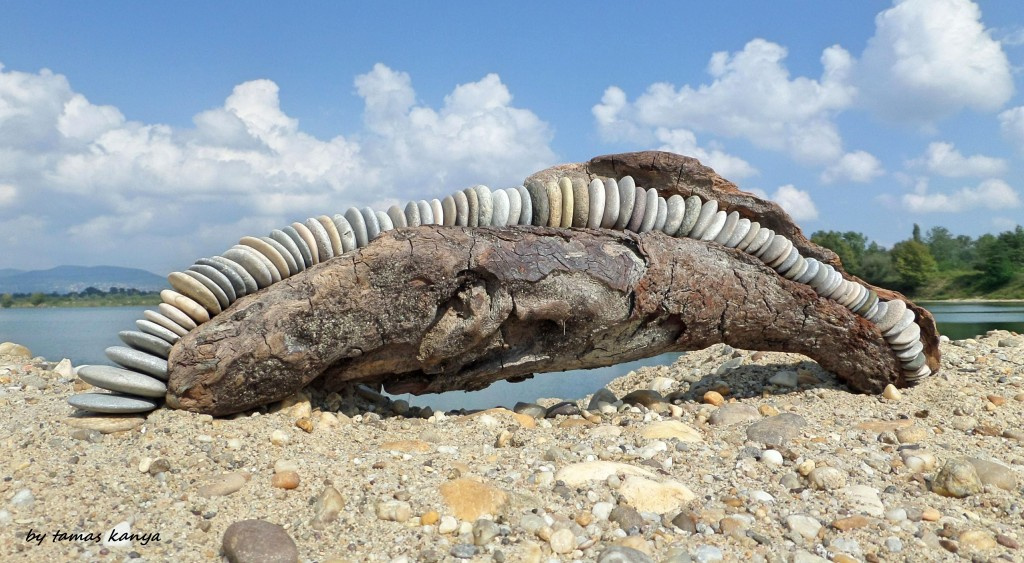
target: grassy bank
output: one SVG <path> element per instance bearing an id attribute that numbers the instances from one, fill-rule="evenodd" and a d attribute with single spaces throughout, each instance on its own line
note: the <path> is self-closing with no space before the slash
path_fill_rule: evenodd
<path id="1" fill-rule="evenodd" d="M 68 294 L 5 294 L 0 297 L 0 308 L 45 308 L 68 307 L 106 307 L 129 306 L 154 306 L 162 302 L 158 292 L 140 292 L 108 293 L 104 292 L 99 294 L 80 294 L 76 293 Z"/>

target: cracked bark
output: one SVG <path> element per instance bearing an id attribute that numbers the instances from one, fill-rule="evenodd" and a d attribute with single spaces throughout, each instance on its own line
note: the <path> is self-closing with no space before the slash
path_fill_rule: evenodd
<path id="1" fill-rule="evenodd" d="M 420 393 L 478 389 L 500 379 L 519 379 L 536 373 L 605 366 L 673 351 L 696 350 L 719 342 L 746 349 L 797 352 L 811 357 L 857 390 L 878 392 L 888 383 L 901 383 L 899 363 L 875 326 L 837 304 L 817 296 L 809 287 L 784 279 L 752 256 L 711 243 L 669 237 L 659 233 L 638 234 L 603 230 L 565 230 L 531 227 L 493 229 L 428 226 L 387 232 L 367 247 L 340 259 L 327 261 L 235 303 L 227 310 L 188 334 L 171 350 L 168 405 L 216 415 L 238 412 L 281 399 L 312 383 L 332 391 L 350 382 L 382 384 L 387 391 Z"/>

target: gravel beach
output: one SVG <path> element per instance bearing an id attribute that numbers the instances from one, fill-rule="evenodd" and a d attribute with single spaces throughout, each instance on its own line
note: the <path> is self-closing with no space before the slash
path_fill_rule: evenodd
<path id="1" fill-rule="evenodd" d="M 87 389 L 68 362 L 50 362 L 14 345 L 0 348 L 0 444 L 0 560 L 7 561 L 510 561 L 684 562 L 689 561 L 1024 561 L 1024 337 L 998 330 L 978 338 L 942 343 L 943 372 L 918 386 L 873 396 L 854 394 L 814 362 L 798 355 L 742 351 L 721 345 L 684 355 L 675 364 L 632 371 L 591 396 L 567 403 L 555 398 L 474 413 L 434 413 L 359 387 L 329 396 L 314 389 L 263 410 L 221 419 L 163 408 L 147 416 L 81 417 L 65 401 L 70 394 Z"/>

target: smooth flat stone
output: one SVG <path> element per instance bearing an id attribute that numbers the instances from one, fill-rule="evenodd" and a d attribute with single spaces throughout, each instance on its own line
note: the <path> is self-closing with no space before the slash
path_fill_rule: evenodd
<path id="1" fill-rule="evenodd" d="M 850 290 L 842 294 L 838 300 L 841 305 L 848 308 L 860 297 L 861 292 L 863 289 L 858 283 L 846 280 Z"/>
<path id="2" fill-rule="evenodd" d="M 189 269 L 203 274 L 218 284 L 227 296 L 230 302 L 233 302 L 245 294 L 246 291 L 244 282 L 239 274 L 232 268 L 225 264 L 214 261 L 208 258 L 203 258 L 196 261 Z"/>
<path id="3" fill-rule="evenodd" d="M 492 220 L 492 225 L 499 227 L 503 227 L 508 224 L 509 212 L 509 197 L 506 191 L 499 189 L 492 192 L 492 203 L 493 207 Z"/>
<path id="4" fill-rule="evenodd" d="M 835 272 L 833 267 L 828 264 L 823 264 L 822 271 L 817 275 L 824 277 L 819 286 L 814 287 L 815 291 L 821 296 L 824 297 L 826 290 L 834 289 L 833 285 L 835 282 Z"/>
<path id="5" fill-rule="evenodd" d="M 387 211 L 388 216 L 391 218 L 393 225 L 397 228 L 404 228 L 408 226 L 407 220 L 404 211 L 396 205 L 391 205 Z M 445 198 L 445 203 L 450 201 L 452 208 L 451 219 L 454 223 L 455 212 L 454 211 L 454 200 L 449 196 Z"/>
<path id="6" fill-rule="evenodd" d="M 475 188 L 471 187 L 463 190 L 468 203 L 468 226 L 473 227 L 479 227 L 479 194 Z"/>
<path id="7" fill-rule="evenodd" d="M 332 218 L 326 215 L 320 215 L 313 218 L 322 226 L 328 237 L 332 251 L 332 256 L 340 256 L 344 251 L 340 233 L 335 223 Z"/>
<path id="8" fill-rule="evenodd" d="M 630 218 L 625 227 L 625 230 L 638 233 L 641 225 L 647 213 L 647 192 L 642 188 L 638 186 L 634 188 L 634 199 L 633 210 Z M 653 210 L 656 212 L 656 208 Z"/>
<path id="9" fill-rule="evenodd" d="M 907 309 L 905 303 L 901 300 L 897 299 L 883 303 L 886 307 L 883 316 L 875 323 L 879 331 L 884 333 L 891 329 L 899 323 Z"/>
<path id="10" fill-rule="evenodd" d="M 877 293 L 873 290 L 869 290 L 867 298 L 863 304 L 854 311 L 857 314 L 866 317 L 871 310 L 878 302 Z"/>
<path id="11" fill-rule="evenodd" d="M 927 377 L 932 374 L 930 367 L 926 365 L 922 365 L 916 372 L 908 373 L 905 370 L 904 376 L 907 381 L 916 381 Z"/>
<path id="12" fill-rule="evenodd" d="M 820 267 L 820 262 L 813 258 L 805 258 L 805 260 L 807 267 L 803 273 L 794 280 L 801 284 L 809 285 L 811 280 L 817 275 Z"/>
<path id="13" fill-rule="evenodd" d="M 478 197 L 479 215 L 478 226 L 491 226 L 493 219 L 493 203 L 491 190 L 487 186 L 479 185 L 474 187 Z"/>
<path id="14" fill-rule="evenodd" d="M 796 252 L 798 257 L 798 252 L 792 243 L 789 239 L 780 235 L 785 241 L 783 252 L 768 264 L 771 268 L 778 270 L 791 258 L 794 263 L 796 259 L 792 253 Z"/>
<path id="15" fill-rule="evenodd" d="M 589 190 L 587 182 L 578 176 L 571 179 L 573 195 L 573 207 L 571 227 L 578 228 L 586 228 L 589 220 Z"/>
<path id="16" fill-rule="evenodd" d="M 632 176 L 625 176 L 618 181 L 619 210 L 618 217 L 613 228 L 617 230 L 625 230 L 631 219 L 636 200 L 636 186 Z"/>
<path id="17" fill-rule="evenodd" d="M 767 228 L 760 228 L 750 243 L 745 250 L 748 254 L 754 255 L 756 257 L 758 252 L 763 248 L 767 249 L 766 246 L 774 237 L 774 231 Z"/>
<path id="18" fill-rule="evenodd" d="M 768 238 L 764 243 L 753 255 L 758 258 L 761 258 L 770 251 L 775 253 L 779 247 L 773 247 L 777 234 L 772 230 L 768 228 Z M 779 245 L 783 245 L 783 241 L 780 238 Z"/>
<path id="19" fill-rule="evenodd" d="M 801 259 L 799 252 L 792 244 L 788 253 L 781 263 L 777 260 L 778 265 L 773 267 L 781 274 L 786 277 L 794 267 Z"/>
<path id="20" fill-rule="evenodd" d="M 160 303 L 158 306 L 158 311 L 164 316 L 172 321 L 179 327 L 186 331 L 186 333 L 194 329 L 198 326 L 195 321 L 178 308 L 166 303 Z"/>
<path id="21" fill-rule="evenodd" d="M 829 273 L 829 280 L 825 286 L 823 296 L 827 298 L 834 299 L 847 288 L 844 284 L 845 281 L 840 273 L 834 269 L 831 269 Z"/>
<path id="22" fill-rule="evenodd" d="M 531 225 L 536 226 L 547 226 L 550 214 L 547 190 L 541 183 L 534 181 L 530 181 L 525 186 L 530 198 L 532 208 Z"/>
<path id="23" fill-rule="evenodd" d="M 723 244 L 729 248 L 736 248 L 749 232 L 751 228 L 751 222 L 745 218 L 740 218 L 737 222 L 730 235 Z"/>
<path id="24" fill-rule="evenodd" d="M 588 186 L 589 208 L 587 223 L 587 227 L 593 229 L 600 228 L 603 220 L 605 205 L 605 188 L 604 183 L 599 179 L 593 179 Z"/>
<path id="25" fill-rule="evenodd" d="M 908 308 L 903 314 L 901 319 L 894 327 L 883 333 L 883 336 L 889 341 L 898 337 L 914 324 L 915 326 L 915 315 L 913 311 Z"/>
<path id="26" fill-rule="evenodd" d="M 97 393 L 76 394 L 68 398 L 68 403 L 75 408 L 86 411 L 111 414 L 148 412 L 154 410 L 158 407 L 158 402 L 140 397 L 131 397 L 117 394 Z"/>
<path id="27" fill-rule="evenodd" d="M 520 194 L 516 188 L 507 188 L 505 190 L 508 200 L 509 205 L 507 225 L 516 225 L 520 224 L 520 220 L 522 213 L 522 202 Z"/>
<path id="28" fill-rule="evenodd" d="M 549 181 L 544 184 L 547 197 L 549 209 L 549 214 L 546 226 L 557 228 L 561 226 L 562 205 L 561 194 L 561 189 L 556 182 Z"/>
<path id="29" fill-rule="evenodd" d="M 714 242 L 724 245 L 731 239 L 740 219 L 738 211 L 733 211 L 727 214 L 726 220 L 718 235 L 714 238 Z"/>
<path id="30" fill-rule="evenodd" d="M 420 221 L 420 225 L 430 225 L 435 224 L 433 216 L 433 211 L 429 203 L 425 200 L 418 200 L 416 203 L 418 209 Z"/>
<path id="31" fill-rule="evenodd" d="M 281 272 L 268 257 L 261 252 L 249 246 L 240 244 L 237 244 L 232 247 L 241 250 L 250 254 L 263 264 L 269 274 L 271 279 L 271 283 L 276 283 L 282 280 Z"/>
<path id="32" fill-rule="evenodd" d="M 713 222 L 718 211 L 718 202 L 714 200 L 709 200 L 702 205 L 697 221 L 687 236 L 694 239 L 699 239 L 711 224 Z"/>
<path id="33" fill-rule="evenodd" d="M 869 320 L 876 314 L 878 307 L 878 302 L 876 302 L 868 311 L 868 312 L 863 315 L 864 318 Z"/>
<path id="34" fill-rule="evenodd" d="M 654 222 L 649 230 L 658 232 L 662 232 L 667 219 L 667 201 L 658 195 L 657 191 L 652 188 L 651 191 L 653 191 L 656 199 L 657 211 Z"/>
<path id="35" fill-rule="evenodd" d="M 601 226 L 601 228 L 609 229 L 614 228 L 618 221 L 620 212 L 620 202 L 619 187 L 617 181 L 613 178 L 605 178 L 603 180 L 605 191 L 605 206 Z"/>
<path id="36" fill-rule="evenodd" d="M 723 229 L 728 217 L 727 213 L 723 210 L 718 210 L 707 227 L 700 236 L 700 240 L 705 241 L 713 241 Z"/>
<path id="37" fill-rule="evenodd" d="M 171 348 L 171 344 L 165 340 L 152 335 L 141 332 L 133 331 L 119 331 L 119 338 L 126 344 L 134 349 L 152 354 L 166 360 L 170 354 Z"/>
<path id="38" fill-rule="evenodd" d="M 259 257 L 258 253 L 247 247 L 237 245 L 224 253 L 223 257 L 240 265 L 255 281 L 257 286 L 262 289 L 269 286 L 274 282 L 269 268 Z"/>
<path id="39" fill-rule="evenodd" d="M 64 423 L 74 428 L 83 428 L 89 430 L 95 430 L 105 434 L 128 431 L 142 426 L 145 422 L 147 418 L 140 416 L 125 416 L 121 415 L 109 416 L 100 416 L 91 415 L 87 416 L 71 416 L 64 419 Z"/>
<path id="40" fill-rule="evenodd" d="M 456 221 L 455 225 L 464 227 L 469 225 L 468 213 L 469 214 L 468 200 L 464 192 L 459 191 L 451 195 L 456 206 Z"/>
<path id="41" fill-rule="evenodd" d="M 297 261 L 289 249 L 270 236 L 257 237 L 259 239 L 271 247 L 284 259 L 286 270 L 282 275 L 282 278 L 289 277 L 299 272 L 304 269 L 304 264 L 301 258 Z"/>
<path id="42" fill-rule="evenodd" d="M 145 319 L 166 329 L 172 332 L 179 337 L 187 335 L 189 330 L 160 312 L 149 310 L 143 312 Z M 161 304 L 168 308 L 172 309 L 174 308 L 162 303 Z M 181 316 L 188 318 L 184 314 L 178 311 Z M 195 323 L 189 319 L 190 322 L 193 326 Z"/>
<path id="43" fill-rule="evenodd" d="M 685 237 L 690 235 L 699 218 L 703 208 L 703 201 L 697 196 L 686 197 L 684 214 L 681 226 L 675 235 L 677 237 Z"/>
<path id="44" fill-rule="evenodd" d="M 218 298 L 213 292 L 197 279 L 182 272 L 173 272 L 166 277 L 170 284 L 178 293 L 191 299 L 210 313 L 214 315 L 222 311 Z"/>
<path id="45" fill-rule="evenodd" d="M 454 198 L 449 195 L 444 198 L 441 203 L 443 212 L 443 226 L 454 226 L 456 221 L 457 212 Z M 405 222 L 404 215 L 403 213 L 402 218 L 403 223 Z M 395 219 L 393 216 L 393 222 Z"/>
<path id="46" fill-rule="evenodd" d="M 780 273 L 787 279 L 796 281 L 795 280 L 804 274 L 804 273 L 808 267 L 807 261 L 797 253 L 795 262 L 791 266 L 784 270 L 780 267 Z M 786 266 L 785 262 L 782 266 Z M 793 252 L 796 252 L 795 247 Z"/>
<path id="47" fill-rule="evenodd" d="M 295 228 L 294 225 L 287 226 L 281 229 L 293 242 L 299 250 L 305 268 L 308 268 L 314 264 L 312 257 L 313 253 L 306 241 Z"/>
<path id="48" fill-rule="evenodd" d="M 684 214 L 686 207 L 684 198 L 678 194 L 674 194 L 668 198 L 666 202 L 667 206 L 667 211 L 665 223 L 661 230 L 669 236 L 674 236 L 682 224 Z"/>
<path id="49" fill-rule="evenodd" d="M 380 227 L 380 231 L 382 234 L 387 231 L 394 230 L 394 226 L 390 218 L 386 213 L 379 211 L 374 210 L 374 214 Z"/>
<path id="50" fill-rule="evenodd" d="M 828 278 L 828 269 L 826 264 L 816 261 L 818 265 L 818 270 L 814 275 L 807 283 L 810 287 L 820 294 L 821 290 L 823 289 L 824 285 Z"/>
<path id="51" fill-rule="evenodd" d="M 368 242 L 380 237 L 381 228 L 374 212 L 370 207 L 365 207 L 359 210 L 366 226 Z"/>
<path id="52" fill-rule="evenodd" d="M 746 252 L 748 251 L 749 247 L 755 240 L 761 229 L 760 223 L 751 220 L 749 229 L 747 233 L 735 247 L 738 250 Z"/>
<path id="53" fill-rule="evenodd" d="M 431 210 L 432 210 L 433 224 L 438 225 L 443 225 L 444 221 L 444 212 L 443 207 L 440 200 L 436 199 L 432 199 L 429 203 Z"/>
<path id="54" fill-rule="evenodd" d="M 356 207 L 351 207 L 344 212 L 344 217 L 349 223 L 352 228 L 356 241 L 357 248 L 364 248 L 369 242 L 366 225 L 361 212 Z M 409 226 L 418 226 L 418 222 L 414 225 L 410 223 Z M 406 211 L 409 210 L 407 205 Z M 418 219 L 418 210 L 417 217 Z"/>
<path id="55" fill-rule="evenodd" d="M 128 369 L 150 375 L 164 381 L 168 380 L 167 361 L 147 353 L 121 346 L 112 346 L 105 349 L 105 355 L 112 361 Z"/>
<path id="56" fill-rule="evenodd" d="M 520 196 L 520 203 L 521 207 L 520 212 L 520 218 L 518 224 L 526 226 L 532 224 L 533 211 L 533 205 L 532 198 L 529 191 L 523 186 L 517 186 L 514 188 Z"/>
<path id="57" fill-rule="evenodd" d="M 86 365 L 79 368 L 77 372 L 78 377 L 89 384 L 108 390 L 137 396 L 162 398 L 166 393 L 167 388 L 165 383 L 147 375 L 117 367 L 101 365 Z"/>
<path id="58" fill-rule="evenodd" d="M 291 263 L 288 265 L 294 264 L 296 268 L 296 273 L 303 271 L 306 267 L 305 261 L 299 248 L 293 239 L 283 231 L 279 229 L 274 229 L 268 236 L 282 247 L 291 257 Z"/>
<path id="59" fill-rule="evenodd" d="M 319 257 L 321 253 L 317 246 L 317 242 L 311 230 L 304 224 L 300 222 L 293 222 L 291 226 L 300 236 L 305 243 L 311 254 L 311 265 L 317 264 L 321 261 Z"/>
<path id="60" fill-rule="evenodd" d="M 216 268 L 223 267 L 220 271 L 232 280 L 237 297 L 241 297 L 258 291 L 258 285 L 256 281 L 243 266 L 232 260 L 219 256 L 213 256 L 209 258 L 197 260 L 196 264 L 206 264 Z M 242 284 L 241 290 L 235 281 L 235 278 L 241 280 Z"/>
<path id="61" fill-rule="evenodd" d="M 558 186 L 561 192 L 561 205 L 560 222 L 559 227 L 564 228 L 571 228 L 573 220 L 575 201 L 572 180 L 566 177 L 563 177 L 558 180 Z"/>
<path id="62" fill-rule="evenodd" d="M 913 341 L 910 347 L 895 352 L 896 356 L 902 361 L 908 361 L 914 358 L 923 351 L 923 343 L 919 340 L 918 340 L 914 342 Z"/>
<path id="63" fill-rule="evenodd" d="M 198 324 L 201 324 L 210 320 L 210 316 L 207 310 L 197 302 L 190 298 L 182 294 L 175 291 L 165 289 L 160 292 L 160 296 L 163 302 L 180 310 Z"/>
<path id="64" fill-rule="evenodd" d="M 136 325 L 139 330 L 145 333 L 161 339 L 170 344 L 173 344 L 180 339 L 180 335 L 179 335 L 165 327 L 152 321 L 140 319 L 141 320 L 136 320 Z"/>
<path id="65" fill-rule="evenodd" d="M 858 299 L 852 304 L 848 307 L 851 311 L 856 313 L 859 309 L 865 305 L 870 297 L 870 292 L 865 287 L 861 286 L 861 290 L 858 295 Z"/>
<path id="66" fill-rule="evenodd" d="M 421 225 L 422 221 L 420 213 L 420 208 L 417 202 L 411 201 L 406 204 L 404 214 L 405 212 L 406 222 L 409 227 L 417 227 Z"/>
<path id="67" fill-rule="evenodd" d="M 316 243 L 320 262 L 328 260 L 336 255 L 329 233 L 318 218 L 308 218 L 304 223 L 312 234 Z"/>
<path id="68" fill-rule="evenodd" d="M 926 359 L 925 355 L 921 352 L 910 360 L 902 362 L 902 369 L 909 371 L 915 371 L 922 367 L 925 363 Z"/>
<path id="69" fill-rule="evenodd" d="M 289 267 L 283 255 L 275 248 L 261 239 L 249 236 L 245 236 L 240 239 L 239 244 L 251 248 L 262 255 L 270 261 L 272 266 L 276 269 L 279 278 L 283 279 L 289 277 L 290 273 Z"/>
<path id="70" fill-rule="evenodd" d="M 358 247 L 354 229 L 347 219 L 342 215 L 336 214 L 330 217 L 340 238 L 342 253 L 352 251 Z"/>

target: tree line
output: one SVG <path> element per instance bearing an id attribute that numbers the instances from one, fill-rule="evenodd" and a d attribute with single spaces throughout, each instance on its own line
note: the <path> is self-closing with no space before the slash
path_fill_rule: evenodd
<path id="1" fill-rule="evenodd" d="M 90 286 L 81 291 L 64 293 L 53 292 L 11 293 L 0 294 L 0 308 L 25 307 L 59 307 L 92 306 L 140 305 L 148 305 L 160 303 L 159 292 L 143 291 L 133 288 L 111 287 L 106 291 Z"/>
<path id="2" fill-rule="evenodd" d="M 981 297 L 1024 298 L 1024 227 L 1019 225 L 1013 230 L 996 234 L 985 234 L 975 239 L 964 235 L 953 235 L 946 227 L 935 226 L 922 235 L 919 225 L 915 224 L 910 238 L 899 242 L 887 249 L 858 232 L 818 231 L 812 234 L 811 241 L 837 252 L 847 271 L 877 286 L 892 288 L 916 297 L 951 298 Z"/>

